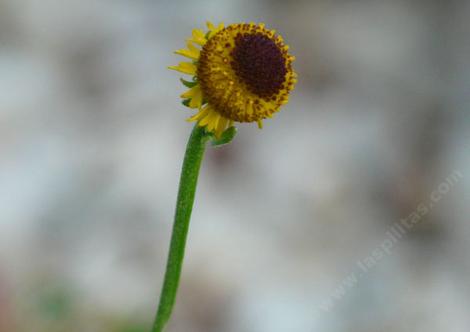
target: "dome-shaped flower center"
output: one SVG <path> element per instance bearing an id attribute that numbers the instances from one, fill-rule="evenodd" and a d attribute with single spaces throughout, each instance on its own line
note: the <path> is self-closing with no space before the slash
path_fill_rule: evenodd
<path id="1" fill-rule="evenodd" d="M 293 57 L 288 54 L 288 46 L 284 44 L 281 36 L 276 35 L 275 31 L 265 29 L 263 24 L 257 25 L 251 24 L 236 24 L 230 25 L 214 34 L 209 36 L 202 48 L 197 63 L 197 81 L 204 100 L 208 105 L 201 111 L 206 120 L 210 115 L 209 121 L 220 116 L 231 121 L 244 122 L 258 122 L 259 127 L 263 119 L 269 118 L 280 109 L 283 104 L 287 103 L 289 93 L 293 88 L 296 81 L 296 75 L 292 68 Z M 202 125 L 206 123 L 201 120 Z"/>
<path id="2" fill-rule="evenodd" d="M 239 33 L 236 38 L 234 47 L 231 54 L 232 58 L 231 65 L 237 75 L 248 87 L 252 92 L 261 97 L 268 97 L 279 92 L 282 88 L 283 83 L 285 82 L 287 70 L 284 56 L 279 48 L 274 41 L 261 33 L 249 34 L 243 34 Z"/>

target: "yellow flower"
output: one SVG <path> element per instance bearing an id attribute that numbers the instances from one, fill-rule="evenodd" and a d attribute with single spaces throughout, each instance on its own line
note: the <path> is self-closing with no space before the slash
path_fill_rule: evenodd
<path id="1" fill-rule="evenodd" d="M 208 32 L 206 33 L 199 29 L 194 29 L 191 38 L 187 40 L 187 49 L 178 50 L 175 53 L 191 59 L 191 62 L 181 62 L 178 66 L 168 67 L 194 77 L 192 82 L 181 80 L 191 89 L 181 95 L 186 106 L 198 109 L 198 113 L 188 119 L 190 121 L 197 121 L 199 126 L 204 127 L 218 137 L 235 122 L 256 122 L 261 129 L 263 119 L 269 118 L 280 109 L 282 105 L 287 103 L 289 94 L 294 87 L 297 75 L 292 68 L 294 57 L 288 54 L 288 46 L 284 44 L 282 37 L 275 34 L 275 30 L 267 30 L 263 24 L 234 24 L 224 27 L 223 23 L 217 26 L 207 21 Z M 196 45 L 202 46 L 200 50 Z"/>

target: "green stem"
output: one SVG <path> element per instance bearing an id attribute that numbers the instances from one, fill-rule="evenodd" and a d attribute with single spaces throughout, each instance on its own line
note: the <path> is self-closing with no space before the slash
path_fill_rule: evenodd
<path id="1" fill-rule="evenodd" d="M 152 332 L 161 332 L 170 318 L 175 301 L 177 291 L 182 267 L 189 224 L 197 183 L 198 176 L 202 159 L 204 154 L 205 146 L 210 137 L 205 130 L 196 124 L 192 132 L 187 145 L 181 174 L 175 214 L 166 270 L 157 313 Z"/>

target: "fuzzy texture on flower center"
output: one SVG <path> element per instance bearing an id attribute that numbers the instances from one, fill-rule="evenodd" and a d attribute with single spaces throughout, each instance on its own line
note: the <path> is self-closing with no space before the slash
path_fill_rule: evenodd
<path id="1" fill-rule="evenodd" d="M 278 92 L 282 87 L 287 72 L 285 60 L 281 51 L 274 41 L 259 32 L 254 34 L 238 34 L 235 40 L 235 46 L 231 53 L 233 59 L 231 65 L 238 77 L 245 83 L 252 92 L 261 97 L 269 97 Z"/>

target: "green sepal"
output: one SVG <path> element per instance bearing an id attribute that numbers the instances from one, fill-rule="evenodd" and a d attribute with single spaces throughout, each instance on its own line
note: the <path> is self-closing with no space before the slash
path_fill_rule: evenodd
<path id="1" fill-rule="evenodd" d="M 189 99 L 184 99 L 182 102 L 183 105 L 187 107 L 191 107 L 189 106 L 191 99 L 192 98 L 187 98 Z"/>
<path id="2" fill-rule="evenodd" d="M 236 127 L 232 126 L 227 129 L 222 133 L 221 137 L 217 139 L 212 133 L 212 138 L 211 145 L 215 147 L 225 145 L 231 142 L 236 135 L 237 131 Z"/>
<path id="3" fill-rule="evenodd" d="M 192 88 L 198 84 L 197 82 L 191 81 L 193 82 L 189 81 L 188 81 L 182 78 L 180 78 L 180 80 L 182 83 L 184 85 L 189 88 Z"/>

